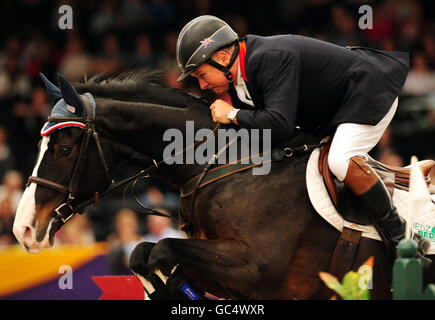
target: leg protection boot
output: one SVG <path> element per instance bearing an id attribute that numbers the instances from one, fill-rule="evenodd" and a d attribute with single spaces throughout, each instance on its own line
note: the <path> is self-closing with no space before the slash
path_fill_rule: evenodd
<path id="1" fill-rule="evenodd" d="M 190 279 L 183 275 L 179 270 L 178 265 L 172 272 L 170 276 L 169 276 L 167 280 L 166 285 L 169 291 L 172 295 L 177 297 L 182 300 L 208 300 L 205 295 L 205 291 L 200 288 Z"/>

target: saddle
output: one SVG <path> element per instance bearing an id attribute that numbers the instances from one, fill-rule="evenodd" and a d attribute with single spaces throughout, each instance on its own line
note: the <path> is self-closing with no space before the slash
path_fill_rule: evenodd
<path id="1" fill-rule="evenodd" d="M 357 199 L 346 185 L 335 177 L 329 168 L 328 163 L 328 158 L 330 145 L 326 145 L 321 150 L 319 158 L 318 167 L 319 171 L 323 178 L 326 188 L 335 207 L 345 220 L 362 225 L 369 225 L 370 221 L 368 216 L 361 208 L 363 207 L 357 205 Z M 410 174 L 411 170 L 410 167 L 399 167 L 386 165 L 366 155 L 368 163 L 376 172 L 384 183 L 391 197 L 393 197 L 394 189 L 396 188 L 409 191 Z M 422 160 L 417 163 L 421 170 L 428 186 L 430 185 L 430 170 L 435 166 L 435 161 L 431 160 Z"/>
<path id="2" fill-rule="evenodd" d="M 317 183 L 320 184 L 322 179 L 328 194 L 335 209 L 335 213 L 341 215 L 342 219 L 347 223 L 342 223 L 342 230 L 328 266 L 328 272 L 341 280 L 349 270 L 356 270 L 360 266 L 355 264 L 361 238 L 363 237 L 363 233 L 368 231 L 371 227 L 372 222 L 368 214 L 362 210 L 363 206 L 358 204 L 358 199 L 346 185 L 335 177 L 330 170 L 328 164 L 328 159 L 330 146 L 329 144 L 320 149 L 319 157 L 317 163 L 318 171 L 322 177 Z M 377 173 L 383 181 L 392 197 L 395 189 L 403 189 L 401 190 L 396 190 L 396 196 L 400 198 L 403 194 L 402 190 L 409 190 L 410 176 L 411 169 L 408 166 L 403 168 L 386 165 L 366 155 L 368 163 Z M 421 169 L 426 182 L 430 184 L 430 178 L 429 174 L 431 170 L 435 165 L 435 161 L 430 160 L 418 161 L 418 165 Z M 317 293 L 315 299 L 328 299 L 333 293 L 326 286 L 322 286 Z M 335 226 L 331 221 L 335 219 L 329 216 L 328 222 Z M 378 239 L 383 241 L 382 236 Z M 358 224 L 358 228 L 353 227 Z M 317 165 L 314 161 L 313 166 Z M 313 170 L 312 164 L 310 169 Z"/>

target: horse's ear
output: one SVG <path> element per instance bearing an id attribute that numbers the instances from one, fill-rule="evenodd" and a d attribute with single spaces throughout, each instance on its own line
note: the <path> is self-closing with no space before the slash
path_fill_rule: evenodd
<path id="1" fill-rule="evenodd" d="M 51 104 L 53 106 L 62 98 L 62 94 L 61 90 L 47 79 L 44 74 L 40 73 L 39 72 L 41 79 L 42 79 L 47 92 L 48 97 Z"/>
<path id="2" fill-rule="evenodd" d="M 65 101 L 68 105 L 73 106 L 75 109 L 74 115 L 82 116 L 86 114 L 86 109 L 83 101 L 74 88 L 64 76 L 58 73 L 58 78 L 62 95 Z"/>

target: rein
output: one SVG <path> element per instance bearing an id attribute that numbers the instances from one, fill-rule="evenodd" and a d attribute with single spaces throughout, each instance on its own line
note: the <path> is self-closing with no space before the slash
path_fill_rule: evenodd
<path id="1" fill-rule="evenodd" d="M 191 145 L 178 152 L 173 155 L 174 157 L 179 154 L 183 154 L 191 148 L 193 148 L 207 141 L 207 140 L 212 134 L 215 135 L 222 124 L 218 123 L 211 133 L 202 139 L 203 140 L 198 141 Z M 174 217 L 162 213 L 149 208 L 142 204 L 139 199 L 138 200 L 136 196 L 133 197 L 135 197 L 136 203 L 137 203 L 142 207 L 146 209 L 151 210 L 157 213 L 151 213 L 156 215 L 163 216 L 173 219 L 175 219 Z M 207 164 L 203 171 L 203 175 L 207 172 L 212 162 L 208 164 Z M 134 195 L 134 187 L 137 181 L 140 177 L 139 175 L 133 183 L 132 189 L 133 195 Z M 192 204 L 193 204 L 195 196 L 193 194 L 192 199 Z M 149 212 L 140 211 L 141 213 L 150 214 Z M 165 159 L 159 162 L 160 163 L 165 163 Z M 216 158 L 216 154 L 212 158 L 212 159 Z M 228 148 L 228 143 L 227 145 L 225 148 Z M 154 162 L 156 164 L 155 159 Z M 156 167 L 158 168 L 157 164 Z M 192 214 L 190 215 L 193 215 L 193 211 Z M 151 169 L 153 168 L 152 166 Z M 140 210 L 135 210 L 138 211 Z"/>

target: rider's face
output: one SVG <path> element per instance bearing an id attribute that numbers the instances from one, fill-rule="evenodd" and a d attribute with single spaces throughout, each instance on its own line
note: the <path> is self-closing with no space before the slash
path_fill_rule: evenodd
<path id="1" fill-rule="evenodd" d="M 200 87 L 203 90 L 208 89 L 213 90 L 216 94 L 220 95 L 225 93 L 228 89 L 228 82 L 223 72 L 215 68 L 207 63 L 203 63 L 191 74 L 198 79 Z"/>

